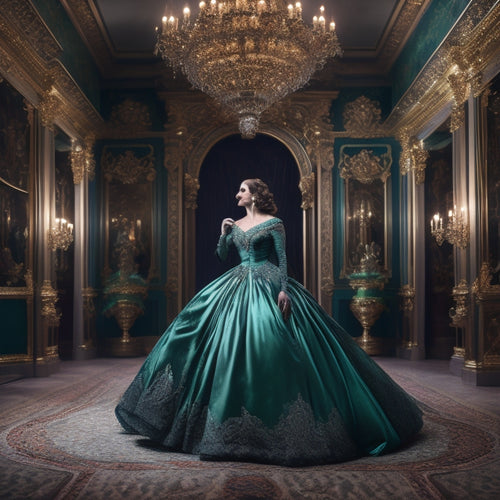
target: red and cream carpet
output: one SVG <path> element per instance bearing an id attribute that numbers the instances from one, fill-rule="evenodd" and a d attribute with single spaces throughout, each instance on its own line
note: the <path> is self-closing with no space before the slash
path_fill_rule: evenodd
<path id="1" fill-rule="evenodd" d="M 114 406 L 142 363 L 143 359 L 100 359 L 86 362 L 64 362 L 59 373 L 47 378 L 23 379 L 0 385 L 0 498 L 15 499 L 219 499 L 456 499 L 492 500 L 500 498 L 500 413 L 481 410 L 421 383 L 413 372 L 405 372 L 403 362 L 387 372 L 421 403 L 425 414 L 425 425 L 422 433 L 412 445 L 387 456 L 362 459 L 335 465 L 300 468 L 291 468 L 245 463 L 202 462 L 195 456 L 167 452 L 150 445 L 149 441 L 123 433 L 114 416 Z"/>

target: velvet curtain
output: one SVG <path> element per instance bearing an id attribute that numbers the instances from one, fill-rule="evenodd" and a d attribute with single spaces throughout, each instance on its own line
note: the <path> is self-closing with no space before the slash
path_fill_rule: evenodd
<path id="1" fill-rule="evenodd" d="M 238 135 L 229 136 L 218 143 L 210 150 L 202 165 L 199 177 L 200 187 L 198 195 L 198 207 L 196 211 L 196 290 L 200 289 L 225 271 L 239 262 L 238 255 L 230 255 L 226 263 L 220 263 L 214 253 L 219 236 L 222 218 L 231 217 L 236 220 L 246 215 L 244 209 L 238 207 L 235 197 L 242 181 L 248 178 L 260 178 L 268 184 L 274 195 L 278 210 L 277 216 L 283 220 L 286 231 L 289 274 L 301 282 L 303 274 L 302 253 L 302 222 L 301 195 L 298 186 L 300 179 L 299 171 L 295 160 L 287 148 L 279 141 L 268 136 L 259 134 L 253 140 L 244 140 Z"/>

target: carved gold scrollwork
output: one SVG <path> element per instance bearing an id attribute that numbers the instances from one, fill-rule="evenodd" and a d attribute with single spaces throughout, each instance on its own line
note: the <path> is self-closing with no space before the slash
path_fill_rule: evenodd
<path id="1" fill-rule="evenodd" d="M 112 126 L 123 128 L 132 129 L 136 132 L 142 130 L 147 130 L 151 128 L 151 121 L 149 109 L 147 105 L 143 103 L 134 101 L 131 99 L 125 99 L 125 100 L 113 108 L 111 114 L 111 119 L 110 119 Z"/>
<path id="2" fill-rule="evenodd" d="M 344 126 L 350 137 L 371 137 L 381 135 L 382 131 L 381 116 L 381 112 L 380 105 L 378 101 L 371 100 L 364 96 L 361 96 L 354 101 L 346 104 L 343 113 Z"/>
<path id="3" fill-rule="evenodd" d="M 155 180 L 156 176 L 156 171 L 154 165 L 155 160 L 152 149 L 147 155 L 140 158 L 136 156 L 133 151 L 129 150 L 115 157 L 109 150 L 102 159 L 105 180 L 109 182 L 116 180 L 124 184 L 135 184 L 144 180 L 151 182 Z"/>
<path id="4" fill-rule="evenodd" d="M 401 309 L 404 313 L 408 313 L 413 311 L 414 307 L 416 291 L 414 287 L 408 284 L 404 284 L 400 289 L 398 294 L 401 299 Z"/>
<path id="5" fill-rule="evenodd" d="M 315 183 L 315 175 L 313 171 L 307 176 L 302 177 L 299 183 L 299 188 L 301 192 L 302 196 L 302 202 L 301 207 L 304 211 L 312 207 L 314 203 Z"/>
<path id="6" fill-rule="evenodd" d="M 449 48 L 448 57 L 452 70 L 448 76 L 448 80 L 453 96 L 454 101 L 451 118 L 450 130 L 453 132 L 463 125 L 465 118 L 465 113 L 464 104 L 471 93 L 475 96 L 479 95 L 482 79 L 482 75 L 479 66 L 480 56 L 477 50 L 470 53 L 461 46 L 453 46 Z"/>
<path id="7" fill-rule="evenodd" d="M 425 180 L 425 171 L 429 154 L 423 147 L 423 143 L 414 137 L 411 137 L 407 129 L 403 128 L 397 136 L 401 146 L 400 163 L 400 172 L 403 176 L 413 171 L 415 175 L 415 184 L 422 184 Z"/>
<path id="8" fill-rule="evenodd" d="M 479 275 L 474 282 L 471 288 L 472 292 L 476 298 L 477 302 L 486 299 L 490 296 L 496 296 L 497 294 L 500 299 L 500 285 L 492 285 L 491 283 L 493 276 L 492 267 L 487 263 L 483 263 L 481 267 Z"/>
<path id="9" fill-rule="evenodd" d="M 450 309 L 449 315 L 452 321 L 451 326 L 459 328 L 459 327 L 463 327 L 464 321 L 468 318 L 469 314 L 469 308 L 468 304 L 469 294 L 469 287 L 467 281 L 463 278 L 458 285 L 453 288 L 452 292 L 452 296 L 455 302 L 455 306 Z"/>
<path id="10" fill-rule="evenodd" d="M 188 173 L 184 173 L 184 201 L 186 208 L 195 210 L 197 207 L 197 197 L 200 186 L 198 179 L 193 177 Z"/>
<path id="11" fill-rule="evenodd" d="M 373 152 L 363 148 L 359 153 L 350 156 L 345 153 L 342 154 L 341 162 L 339 166 L 341 178 L 346 179 L 353 178 L 364 184 L 370 184 L 376 179 L 382 179 L 383 183 L 390 175 L 390 168 L 392 161 L 392 157 L 390 151 L 383 153 L 379 156 L 373 154 Z"/>
<path id="12" fill-rule="evenodd" d="M 61 110 L 62 104 L 57 92 L 53 86 L 52 86 L 43 93 L 38 109 L 39 109 L 42 125 L 52 130 L 54 126 L 55 121 L 60 110 Z"/>
<path id="13" fill-rule="evenodd" d="M 83 147 L 80 143 L 73 144 L 72 149 L 70 154 L 70 158 L 74 184 L 80 184 L 82 181 L 86 173 L 90 181 L 95 177 L 95 160 L 93 152 L 94 141 L 94 137 L 90 136 L 86 138 Z"/>
<path id="14" fill-rule="evenodd" d="M 57 292 L 54 289 L 50 280 L 44 280 L 44 281 L 40 290 L 41 308 L 41 315 L 48 323 L 51 326 L 58 327 L 60 320 L 60 314 L 55 307 L 58 300 Z"/>

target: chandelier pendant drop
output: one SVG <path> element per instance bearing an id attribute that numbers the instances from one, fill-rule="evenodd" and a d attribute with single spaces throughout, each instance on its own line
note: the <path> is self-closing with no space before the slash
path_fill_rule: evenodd
<path id="1" fill-rule="evenodd" d="M 194 87 L 209 95 L 237 117 L 241 134 L 245 138 L 253 138 L 258 130 L 261 114 L 273 104 L 304 86 L 315 72 L 330 58 L 342 53 L 332 21 L 327 28 L 322 6 L 318 17 L 314 17 L 312 26 L 305 25 L 302 19 L 302 8 L 300 4 L 286 6 L 283 0 L 229 0 L 219 3 L 215 0 L 208 4 L 202 1 L 197 19 L 192 23 L 189 9 L 185 7 L 183 19 L 165 16 L 162 20 L 162 28 L 158 30 L 156 52 L 175 69 L 180 69 Z"/>

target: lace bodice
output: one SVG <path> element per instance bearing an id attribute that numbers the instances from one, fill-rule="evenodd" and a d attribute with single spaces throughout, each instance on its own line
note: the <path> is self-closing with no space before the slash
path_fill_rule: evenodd
<path id="1" fill-rule="evenodd" d="M 234 244 L 239 254 L 241 261 L 241 266 L 257 267 L 269 263 L 278 267 L 276 270 L 279 274 L 279 278 L 282 291 L 286 291 L 287 285 L 287 263 L 285 247 L 285 231 L 282 221 L 278 218 L 273 218 L 260 223 L 246 231 L 241 230 L 237 225 L 233 225 L 232 230 L 226 235 L 221 235 L 217 246 L 216 253 L 221 260 L 225 260 L 227 257 L 229 246 Z"/>

